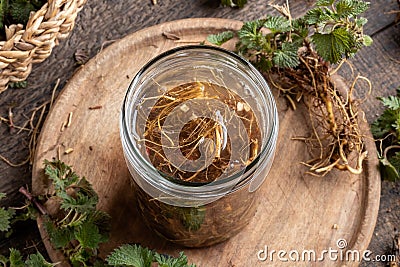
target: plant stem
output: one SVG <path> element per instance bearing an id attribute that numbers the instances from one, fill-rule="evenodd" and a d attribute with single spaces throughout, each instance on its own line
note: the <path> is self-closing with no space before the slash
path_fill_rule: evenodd
<path id="1" fill-rule="evenodd" d="M 35 207 L 39 210 L 42 215 L 46 215 L 47 214 L 47 210 L 45 208 L 42 204 L 38 202 L 36 198 L 32 196 L 32 195 L 25 187 L 21 187 L 19 190 L 19 192 L 23 194 L 27 199 L 33 203 Z"/>

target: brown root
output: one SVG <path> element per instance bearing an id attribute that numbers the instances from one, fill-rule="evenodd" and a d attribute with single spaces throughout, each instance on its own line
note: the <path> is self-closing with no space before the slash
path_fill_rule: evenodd
<path id="1" fill-rule="evenodd" d="M 367 96 L 371 90 L 371 84 L 369 80 L 362 76 L 356 76 L 354 80 L 347 90 L 343 82 L 337 83 L 334 75 L 345 62 L 343 60 L 335 69 L 331 70 L 329 65 L 320 59 L 317 54 L 312 51 L 308 50 L 300 56 L 301 65 L 295 69 L 290 69 L 285 72 L 285 77 L 279 75 L 278 80 L 274 75 L 274 82 L 270 83 L 279 90 L 279 92 L 291 100 L 289 104 L 294 105 L 292 98 L 300 95 L 308 110 L 310 117 L 310 121 L 312 132 L 311 136 L 307 138 L 295 138 L 293 139 L 305 141 L 313 159 L 302 163 L 310 168 L 308 173 L 319 176 L 324 176 L 335 168 L 341 170 L 349 171 L 354 174 L 360 174 L 362 171 L 363 162 L 367 156 L 364 143 L 364 137 L 359 126 L 359 112 L 358 107 L 361 101 L 352 97 L 357 83 L 361 80 L 368 83 L 368 87 Z M 290 90 L 280 90 L 280 88 L 290 88 Z M 271 79 L 271 73 L 268 78 Z"/>

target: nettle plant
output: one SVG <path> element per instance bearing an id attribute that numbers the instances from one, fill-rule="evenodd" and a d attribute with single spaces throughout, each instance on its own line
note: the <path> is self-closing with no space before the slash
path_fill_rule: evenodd
<path id="1" fill-rule="evenodd" d="M 363 33 L 363 26 L 367 23 L 367 19 L 359 15 L 369 8 L 369 3 L 359 0 L 318 0 L 315 7 L 308 11 L 303 17 L 293 18 L 288 5 L 271 5 L 281 14 L 277 16 L 268 15 L 264 18 L 244 23 L 241 29 L 235 32 L 228 31 L 208 36 L 207 40 L 213 44 L 220 45 L 236 36 L 236 52 L 247 58 L 260 70 L 264 72 L 271 85 L 279 89 L 280 93 L 286 96 L 294 109 L 301 99 L 308 109 L 312 118 L 313 137 L 303 139 L 309 146 L 313 158 L 304 163 L 309 167 L 310 174 L 324 175 L 334 168 L 345 170 L 358 174 L 362 172 L 362 163 L 367 154 L 362 134 L 359 128 L 357 107 L 359 102 L 351 96 L 357 81 L 361 79 L 366 81 L 370 90 L 370 82 L 362 76 L 357 76 L 348 91 L 344 92 L 337 86 L 333 77 L 345 60 L 354 56 L 361 47 L 372 45 L 372 38 Z"/>
<path id="2" fill-rule="evenodd" d="M 0 207 L 0 234 L 3 232 L 7 238 L 11 233 L 13 223 L 30 218 L 36 219 L 40 216 L 53 247 L 59 251 L 71 266 L 123 266 L 146 267 L 156 266 L 167 267 L 196 267 L 193 264 L 189 265 L 186 255 L 182 252 L 176 257 L 162 254 L 136 244 L 124 244 L 117 248 L 104 259 L 98 257 L 100 244 L 108 241 L 110 230 L 110 216 L 97 208 L 99 198 L 89 181 L 75 173 L 71 167 L 60 161 L 45 161 L 45 173 L 51 182 L 54 189 L 53 193 L 32 198 L 27 204 L 24 211 L 17 214 L 16 209 Z M 25 260 L 19 250 L 11 249 L 8 257 L 0 255 L 0 266 L 31 267 L 56 266 L 58 263 L 50 263 L 38 252 L 27 256 Z M 5 197 L 5 194 L 0 194 L 0 200 Z"/>
<path id="3" fill-rule="evenodd" d="M 400 86 L 397 90 L 397 94 L 386 97 L 382 97 L 378 98 L 385 108 L 383 112 L 371 125 L 371 129 L 373 136 L 377 139 L 378 155 L 380 161 L 381 173 L 384 178 L 393 181 L 400 179 Z"/>

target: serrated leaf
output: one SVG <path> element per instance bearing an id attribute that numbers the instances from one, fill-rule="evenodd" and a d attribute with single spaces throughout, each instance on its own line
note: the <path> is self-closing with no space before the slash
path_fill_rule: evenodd
<path id="1" fill-rule="evenodd" d="M 297 52 L 298 49 L 297 46 L 291 45 L 288 43 L 284 43 L 281 50 L 278 50 L 274 52 L 274 54 L 273 61 L 276 66 L 282 68 L 293 68 L 299 65 L 300 61 Z"/>
<path id="2" fill-rule="evenodd" d="M 102 211 L 96 210 L 96 211 L 92 213 L 88 216 L 87 221 L 92 223 L 98 227 L 101 238 L 100 242 L 107 242 L 109 237 L 109 235 L 111 228 L 111 216 L 107 214 L 108 213 Z"/>
<path id="3" fill-rule="evenodd" d="M 0 193 L 0 200 L 4 199 L 6 197 L 6 193 Z"/>
<path id="4" fill-rule="evenodd" d="M 299 37 L 302 40 L 308 36 L 309 31 L 308 27 L 304 18 L 298 18 L 300 19 L 296 19 L 292 20 L 292 24 L 293 30 Z M 295 39 L 297 35 L 293 36 L 292 37 L 294 43 L 294 37 Z"/>
<path id="5" fill-rule="evenodd" d="M 72 266 L 87 266 L 87 263 L 91 257 L 91 255 L 87 249 L 81 247 L 79 250 L 75 251 L 71 254 L 70 253 L 69 258 L 72 264 Z"/>
<path id="6" fill-rule="evenodd" d="M 256 67 L 257 68 L 262 71 L 269 71 L 273 66 L 273 65 L 272 61 L 264 56 L 261 56 L 258 61 L 254 62 L 252 62 Z"/>
<path id="7" fill-rule="evenodd" d="M 98 198 L 96 197 L 90 197 L 85 195 L 79 194 L 78 193 L 75 199 L 74 197 L 67 195 L 65 195 L 60 207 L 65 210 L 67 211 L 69 210 L 73 210 L 79 213 L 94 211 L 98 202 Z"/>
<path id="8" fill-rule="evenodd" d="M 48 219 L 46 219 L 44 224 L 46 231 L 49 236 L 51 242 L 55 248 L 61 248 L 66 247 L 73 239 L 74 241 L 74 235 L 73 231 L 74 230 L 69 227 L 59 227 L 61 228 L 56 227 L 52 221 Z"/>
<path id="9" fill-rule="evenodd" d="M 249 21 L 244 23 L 242 27 L 238 32 L 238 36 L 241 43 L 241 45 L 245 46 L 248 49 L 253 49 L 260 50 L 265 40 L 264 37 L 260 31 L 264 24 L 265 20 L 256 20 L 254 21 Z"/>
<path id="10" fill-rule="evenodd" d="M 20 251 L 12 248 L 10 248 L 10 255 L 9 257 L 10 267 L 25 267 L 25 265 L 22 259 L 22 255 L 21 255 Z"/>
<path id="11" fill-rule="evenodd" d="M 374 137 L 374 138 L 379 139 L 383 138 L 388 134 L 391 132 L 395 132 L 392 126 L 395 122 L 399 116 L 398 112 L 395 111 L 390 109 L 386 109 L 381 115 L 381 116 L 374 121 L 371 125 L 371 131 Z"/>
<path id="12" fill-rule="evenodd" d="M 9 230 L 10 228 L 10 222 L 12 217 L 8 211 L 3 208 L 0 208 L 0 232 L 5 232 Z"/>
<path id="13" fill-rule="evenodd" d="M 30 204 L 27 208 L 26 206 L 26 210 L 24 213 L 20 213 L 16 214 L 16 211 L 12 209 L 8 209 L 9 214 L 10 212 L 11 217 L 13 217 L 11 221 L 11 224 L 22 221 L 26 221 L 30 219 L 32 220 L 36 220 L 37 216 L 37 209 L 35 208 L 31 205 Z"/>
<path id="14" fill-rule="evenodd" d="M 311 25 L 314 24 L 319 23 L 321 19 L 322 13 L 323 15 L 323 10 L 320 8 L 314 8 L 316 9 L 312 9 L 306 12 L 305 16 L 304 14 L 304 19 L 306 23 Z"/>
<path id="15" fill-rule="evenodd" d="M 52 267 L 56 265 L 57 264 L 54 264 L 47 262 L 43 256 L 38 252 L 36 254 L 32 254 L 28 256 L 28 258 L 25 262 L 26 265 L 30 267 Z"/>
<path id="16" fill-rule="evenodd" d="M 91 198 L 93 198 L 98 199 L 98 195 L 94 189 L 93 188 L 92 184 L 84 177 L 83 177 L 79 179 L 75 186 L 79 192 L 79 194 L 83 194 Z"/>
<path id="17" fill-rule="evenodd" d="M 176 258 L 167 255 L 163 255 L 156 253 L 154 257 L 156 262 L 158 263 L 159 267 L 195 267 L 195 265 L 194 264 L 188 265 L 188 261 L 186 255 L 182 252 L 180 252 L 178 257 Z"/>
<path id="18" fill-rule="evenodd" d="M 99 231 L 98 227 L 94 224 L 89 222 L 84 222 L 84 223 L 80 225 L 75 233 L 75 239 L 79 241 L 80 245 L 84 248 L 97 249 L 102 238 L 99 232 Z"/>
<path id="19" fill-rule="evenodd" d="M 290 23 L 288 19 L 282 16 L 268 16 L 265 20 L 263 26 L 273 32 L 273 33 L 284 32 L 290 31 L 291 27 L 290 28 Z"/>
<path id="20" fill-rule="evenodd" d="M 51 179 L 56 191 L 61 192 L 65 191 L 66 187 L 71 185 L 75 183 L 79 180 L 79 176 L 75 173 L 73 172 L 71 167 L 65 164 L 65 163 L 58 160 L 50 162 L 51 161 L 46 160 L 44 161 L 45 167 L 45 174 Z"/>
<path id="21" fill-rule="evenodd" d="M 398 175 L 397 176 L 393 175 L 387 178 L 392 181 L 395 181 L 400 178 L 399 173 L 400 175 L 400 152 L 398 151 L 399 152 L 395 152 L 393 156 L 389 157 L 388 160 L 393 167 L 394 167 L 397 172 Z"/>
<path id="22" fill-rule="evenodd" d="M 14 88 L 19 89 L 26 88 L 28 86 L 28 82 L 26 81 L 20 81 L 16 82 L 10 82 L 9 85 L 10 88 Z"/>
<path id="23" fill-rule="evenodd" d="M 325 60 L 333 64 L 338 63 L 344 56 L 348 57 L 352 50 L 354 43 L 353 35 L 346 31 L 346 29 L 340 28 L 336 28 L 330 33 L 323 34 L 321 33 L 316 33 L 312 36 L 312 40 L 315 45 L 316 50 L 321 57 Z"/>
<path id="24" fill-rule="evenodd" d="M 389 96 L 387 97 L 380 97 L 378 98 L 384 106 L 392 110 L 396 110 L 400 109 L 400 98 L 396 96 Z"/>
<path id="25" fill-rule="evenodd" d="M 148 249 L 137 245 L 130 245 L 126 244 L 121 246 L 113 251 L 107 258 L 106 260 L 109 265 L 116 266 L 122 265 L 138 267 L 151 267 L 154 257 L 154 253 Z"/>
<path id="26" fill-rule="evenodd" d="M 318 6 L 331 6 L 333 4 L 334 0 L 317 0 L 315 5 Z"/>
<path id="27" fill-rule="evenodd" d="M 207 41 L 211 43 L 219 46 L 228 41 L 234 37 L 234 33 L 231 31 L 226 31 L 216 34 L 212 34 L 207 36 Z"/>
<path id="28" fill-rule="evenodd" d="M 341 0 L 336 3 L 336 12 L 338 17 L 342 18 L 351 17 L 355 17 L 360 14 L 364 12 L 368 9 L 370 3 L 359 0 Z"/>

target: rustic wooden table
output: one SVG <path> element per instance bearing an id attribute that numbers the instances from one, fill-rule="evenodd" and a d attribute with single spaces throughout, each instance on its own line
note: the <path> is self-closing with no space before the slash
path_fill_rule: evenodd
<path id="1" fill-rule="evenodd" d="M 34 110 L 51 99 L 54 86 L 59 82 L 55 95 L 57 95 L 79 67 L 74 57 L 76 53 L 92 57 L 110 43 L 138 30 L 164 22 L 185 18 L 204 17 L 215 17 L 235 19 L 244 21 L 259 18 L 266 14 L 274 12 L 266 0 L 251 0 L 243 9 L 235 9 L 219 6 L 219 0 L 158 0 L 158 5 L 153 5 L 152 0 L 133 1 L 111 0 L 90 0 L 78 15 L 75 28 L 69 38 L 56 47 L 50 57 L 44 62 L 34 66 L 34 70 L 28 79 L 28 87 L 23 89 L 9 89 L 0 95 L 0 117 L 9 118 L 10 107 L 13 114 L 13 124 L 23 126 Z M 352 60 L 354 73 L 368 77 L 373 83 L 373 92 L 363 105 L 368 122 L 372 122 L 383 109 L 375 97 L 394 94 L 400 85 L 400 25 L 396 25 L 396 15 L 393 11 L 400 10 L 397 0 L 378 0 L 372 1 L 370 9 L 365 14 L 369 21 L 366 26 L 366 33 L 374 38 L 373 46 L 364 49 Z M 380 209 L 376 227 L 369 248 L 375 255 L 389 254 L 395 232 L 400 230 L 400 180 L 396 183 L 383 181 L 382 186 Z M 22 186 L 31 188 L 31 164 L 27 163 L 17 167 L 12 166 L 0 159 L 0 192 L 6 192 L 8 197 L 2 204 L 8 206 L 22 206 L 25 198 L 17 191 Z M 15 163 L 23 162 L 30 154 L 28 147 L 31 135 L 26 132 L 21 132 L 5 123 L 0 123 L 0 155 Z M 32 252 L 37 249 L 45 253 L 35 222 L 17 223 L 14 234 L 9 238 L 0 237 L 0 254 L 7 254 L 10 247 L 19 248 L 25 253 Z M 293 16 L 301 15 L 312 5 L 313 1 L 291 0 L 290 5 Z M 384 264 L 363 262 L 362 266 L 384 266 Z M 350 77 L 351 71 L 347 68 L 340 73 L 345 77 Z M 273 1 L 279 3 L 286 1 Z"/>

